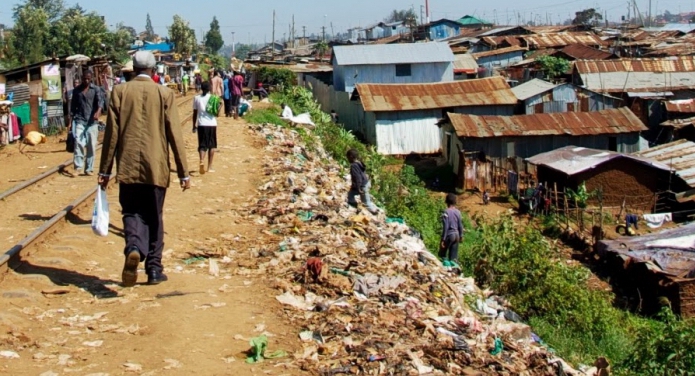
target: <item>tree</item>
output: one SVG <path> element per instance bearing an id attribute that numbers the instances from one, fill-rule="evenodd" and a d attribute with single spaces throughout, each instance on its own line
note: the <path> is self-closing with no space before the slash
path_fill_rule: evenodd
<path id="1" fill-rule="evenodd" d="M 132 39 L 130 42 L 137 38 L 138 35 L 136 30 L 133 27 L 125 25 L 125 24 L 121 22 L 116 25 L 117 32 L 121 32 L 121 31 L 125 32 L 129 34 L 131 39 Z"/>
<path id="2" fill-rule="evenodd" d="M 536 62 L 540 65 L 542 70 L 546 72 L 547 78 L 551 80 L 558 76 L 566 73 L 570 69 L 570 64 L 567 60 L 560 58 L 552 56 L 546 55 L 536 59 Z"/>
<path id="3" fill-rule="evenodd" d="M 151 14 L 147 13 L 146 23 L 145 32 L 145 41 L 153 41 L 156 39 L 156 35 L 153 28 L 150 15 Z"/>
<path id="4" fill-rule="evenodd" d="M 44 51 L 45 43 L 49 33 L 50 25 L 48 19 L 48 15 L 45 10 L 26 5 L 15 9 L 14 20 L 15 24 L 9 42 L 13 55 L 10 59 L 14 59 L 17 63 L 24 65 L 35 63 L 45 59 Z"/>
<path id="5" fill-rule="evenodd" d="M 185 21 L 180 15 L 174 15 L 172 25 L 168 28 L 170 41 L 175 44 L 175 52 L 179 53 L 187 57 L 192 55 L 197 49 L 197 41 L 194 30 L 190 28 L 188 21 Z"/>
<path id="6" fill-rule="evenodd" d="M 23 8 L 40 9 L 44 11 L 47 16 L 48 22 L 53 22 L 61 17 L 65 9 L 64 0 L 25 0 L 24 4 L 16 5 L 13 10 L 13 15 L 16 20 L 19 10 Z"/>
<path id="7" fill-rule="evenodd" d="M 244 60 L 247 58 L 249 53 L 252 49 L 250 45 L 244 44 L 237 44 L 236 48 L 235 49 L 235 54 L 237 59 Z"/>
<path id="8" fill-rule="evenodd" d="M 221 35 L 219 23 L 216 17 L 214 17 L 210 25 L 210 29 L 205 35 L 204 40 L 204 44 L 210 53 L 215 54 L 223 47 L 224 43 L 222 35 Z"/>
<path id="9" fill-rule="evenodd" d="M 318 58 L 322 60 L 329 48 L 328 44 L 324 41 L 323 40 L 316 43 L 315 47 L 315 51 Z"/>
<path id="10" fill-rule="evenodd" d="M 104 55 L 112 51 L 117 47 L 112 44 L 116 42 L 120 44 L 119 48 L 128 48 L 123 45 L 123 41 L 116 41 L 112 33 L 109 32 L 101 16 L 95 12 L 87 12 L 78 5 L 77 5 L 66 10 L 61 18 L 52 24 L 50 30 L 50 36 L 47 40 L 45 54 L 55 56 L 81 54 L 92 56 Z"/>
<path id="11" fill-rule="evenodd" d="M 596 26 L 603 18 L 600 12 L 597 11 L 593 8 L 589 8 L 581 11 L 575 12 L 575 17 L 571 24 L 576 25 L 592 25 Z"/>
<path id="12" fill-rule="evenodd" d="M 405 10 L 393 10 L 389 16 L 384 19 L 384 21 L 389 23 L 394 22 L 404 22 L 406 26 L 417 26 L 417 16 L 412 9 L 407 9 Z"/>

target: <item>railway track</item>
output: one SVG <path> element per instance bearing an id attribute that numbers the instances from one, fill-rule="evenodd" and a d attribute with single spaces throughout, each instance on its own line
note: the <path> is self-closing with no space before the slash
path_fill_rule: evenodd
<path id="1" fill-rule="evenodd" d="M 7 270 L 7 267 L 13 267 L 11 261 L 30 245 L 45 235 L 54 232 L 58 224 L 65 223 L 64 219 L 70 220 L 71 214 L 82 206 L 90 204 L 96 190 L 95 177 L 80 176 L 73 179 L 65 177 L 60 173 L 73 165 L 71 158 L 31 178 L 24 181 L 5 191 L 0 193 L 0 241 L 1 247 L 0 252 L 0 272 Z M 192 115 L 191 104 L 193 96 L 179 98 L 177 105 L 182 116 L 181 126 L 190 121 Z M 98 169 L 98 156 L 96 162 L 95 170 Z M 102 148 L 100 144 L 98 150 Z"/>

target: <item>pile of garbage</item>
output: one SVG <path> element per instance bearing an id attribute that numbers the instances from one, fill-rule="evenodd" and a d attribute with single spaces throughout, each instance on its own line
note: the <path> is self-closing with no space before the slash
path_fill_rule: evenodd
<path id="1" fill-rule="evenodd" d="M 296 328 L 303 348 L 293 354 L 293 363 L 305 371 L 321 375 L 357 374 L 440 375 L 517 374 L 522 375 L 597 374 L 596 366 L 587 374 L 573 369 L 546 349 L 541 342 L 500 297 L 478 288 L 473 279 L 444 268 L 439 260 L 428 251 L 417 233 L 400 220 L 348 207 L 345 198 L 350 185 L 349 174 L 327 155 L 319 143 L 308 150 L 297 131 L 272 125 L 250 125 L 252 130 L 267 140 L 264 164 L 265 183 L 259 187 L 259 200 L 247 205 L 248 215 L 258 224 L 267 228 L 258 244 L 265 244 L 252 251 L 253 262 L 240 263 L 241 268 L 264 275 L 278 291 L 276 298 L 284 307 L 284 313 Z"/>

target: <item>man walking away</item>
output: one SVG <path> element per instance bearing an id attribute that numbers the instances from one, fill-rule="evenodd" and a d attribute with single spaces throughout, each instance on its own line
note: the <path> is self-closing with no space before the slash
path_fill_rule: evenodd
<path id="1" fill-rule="evenodd" d="M 69 127 L 74 123 L 75 148 L 74 157 L 74 168 L 75 172 L 73 176 L 77 174 L 83 169 L 85 174 L 89 176 L 93 175 L 94 160 L 97 145 L 98 131 L 98 120 L 101 115 L 104 104 L 101 89 L 92 83 L 92 73 L 88 71 L 84 74 L 82 83 L 73 90 L 72 98 L 70 102 L 70 118 Z M 70 127 L 69 131 L 73 131 Z"/>
<path id="2" fill-rule="evenodd" d="M 232 100 L 231 93 L 231 81 L 229 75 L 225 74 L 223 81 L 223 88 L 224 92 L 223 99 L 224 105 L 225 117 L 229 117 L 232 115 L 231 98 Z"/>
<path id="3" fill-rule="evenodd" d="M 185 71 L 182 80 L 182 92 L 183 96 L 186 96 L 189 88 L 190 80 L 189 73 Z"/>
<path id="4" fill-rule="evenodd" d="M 244 79 L 242 75 L 239 71 L 234 71 L 234 76 L 231 83 L 232 89 L 232 93 L 231 91 L 232 97 L 231 102 L 232 110 L 234 115 L 234 119 L 238 119 L 239 113 L 239 107 L 240 99 L 243 93 Z"/>
<path id="5" fill-rule="evenodd" d="M 98 182 L 104 190 L 107 186 L 115 158 L 118 165 L 117 176 L 119 183 L 119 199 L 122 209 L 125 238 L 125 263 L 122 273 L 123 285 L 127 287 L 135 285 L 137 278 L 137 269 L 140 262 L 145 260 L 145 268 L 150 286 L 167 280 L 161 264 L 164 232 L 162 216 L 166 190 L 170 182 L 169 148 L 172 150 L 181 187 L 184 191 L 190 188 L 184 142 L 174 92 L 166 87 L 154 83 L 151 78 L 156 61 L 150 51 L 138 51 L 133 58 L 134 71 L 138 75 L 132 81 L 114 88 L 109 107 Z"/>

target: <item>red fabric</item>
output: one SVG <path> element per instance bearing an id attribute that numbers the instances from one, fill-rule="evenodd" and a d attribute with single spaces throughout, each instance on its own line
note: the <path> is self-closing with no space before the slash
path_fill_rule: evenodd
<path id="1" fill-rule="evenodd" d="M 12 128 L 12 139 L 9 141 L 14 141 L 20 139 L 21 135 L 19 127 L 19 123 L 18 118 L 16 114 L 12 113 L 10 116 L 10 125 Z"/>
<path id="2" fill-rule="evenodd" d="M 152 78 L 155 83 L 159 84 L 160 82 L 160 76 L 157 74 L 155 74 Z"/>
<path id="3" fill-rule="evenodd" d="M 307 260 L 306 266 L 307 270 L 311 273 L 312 277 L 312 278 L 316 280 L 320 275 L 323 267 L 322 259 L 320 258 L 312 257 Z"/>

